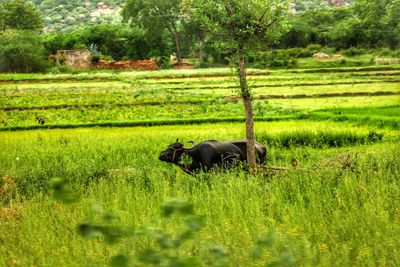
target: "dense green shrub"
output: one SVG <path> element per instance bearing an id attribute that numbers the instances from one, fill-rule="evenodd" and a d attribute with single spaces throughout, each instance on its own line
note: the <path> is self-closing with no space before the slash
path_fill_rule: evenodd
<path id="1" fill-rule="evenodd" d="M 400 55 L 400 49 L 396 50 L 392 50 L 388 48 L 383 48 L 379 50 L 375 53 L 376 56 L 381 57 L 399 57 Z"/>
<path id="2" fill-rule="evenodd" d="M 91 60 L 93 64 L 94 63 L 99 62 L 99 61 L 101 57 L 101 55 L 99 54 L 92 54 Z"/>
<path id="3" fill-rule="evenodd" d="M 116 60 L 129 59 L 147 59 L 153 57 L 167 56 L 171 53 L 166 47 L 165 41 L 155 38 L 157 39 L 146 38 L 141 30 L 130 28 L 125 25 L 119 24 L 102 24 L 104 25 L 91 26 L 70 32 L 61 32 L 54 34 L 54 33 L 46 35 L 44 43 L 48 54 L 54 54 L 61 49 L 75 49 L 88 48 L 92 53 L 110 57 Z"/>
<path id="4" fill-rule="evenodd" d="M 362 55 L 367 53 L 367 50 L 360 48 L 352 47 L 346 50 L 342 51 L 342 54 L 349 57 L 355 56 Z"/>
<path id="5" fill-rule="evenodd" d="M 297 59 L 292 56 L 291 56 L 289 52 L 285 50 L 271 50 L 273 51 L 263 52 L 253 53 L 249 58 L 249 63 L 253 65 L 253 67 L 259 67 L 263 68 L 268 67 L 295 67 L 297 63 Z"/>
<path id="6" fill-rule="evenodd" d="M 10 0 L 8 1 L 0 1 L 0 30 L 9 29 L 29 30 L 36 31 L 41 31 L 43 26 L 41 15 L 39 11 L 34 4 L 27 1 L 21 0 Z"/>
<path id="7" fill-rule="evenodd" d="M 34 32 L 21 30 L 6 30 L 0 34 L 0 71 L 17 72 L 37 72 L 44 71 L 48 66 L 45 56 L 45 51 L 41 37 Z"/>
<path id="8" fill-rule="evenodd" d="M 322 47 L 321 45 L 315 44 L 311 44 L 304 48 L 290 48 L 285 50 L 291 57 L 298 58 L 306 58 L 311 57 L 316 53 L 323 52 L 328 54 L 332 54 L 335 53 L 336 49 L 332 47 Z"/>

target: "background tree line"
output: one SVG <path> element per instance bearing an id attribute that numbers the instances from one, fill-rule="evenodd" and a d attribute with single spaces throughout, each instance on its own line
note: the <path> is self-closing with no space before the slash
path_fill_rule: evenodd
<path id="1" fill-rule="evenodd" d="M 210 33 L 186 15 L 179 0 L 126 0 L 121 11 L 123 21 L 118 23 L 91 25 L 70 30 L 45 33 L 42 31 L 45 20 L 34 3 L 22 0 L 0 0 L 0 71 L 41 71 L 47 68 L 46 57 L 60 49 L 71 49 L 86 48 L 103 58 L 116 60 L 156 58 L 161 66 L 168 67 L 169 57 L 173 52 L 180 58 L 198 58 L 201 66 L 209 64 L 227 64 L 232 51 L 226 43 L 221 42 L 221 37 Z M 294 52 L 295 57 L 307 56 L 315 50 L 307 48 L 317 45 L 335 50 L 354 48 L 374 49 L 385 47 L 397 49 L 400 45 L 400 0 L 355 0 L 351 7 L 313 9 L 319 2 L 320 7 L 326 7 L 326 1 L 297 1 L 297 6 L 304 10 L 291 15 L 289 30 L 278 43 L 262 43 L 250 54 L 250 62 L 265 58 L 265 54 L 257 52 L 278 49 L 305 48 Z M 33 1 L 40 6 L 46 4 L 54 6 L 57 1 Z M 122 5 L 117 1 L 113 1 L 110 5 Z M 269 53 L 267 57 L 275 57 L 277 53 Z M 71 9 L 71 2 L 64 1 Z"/>

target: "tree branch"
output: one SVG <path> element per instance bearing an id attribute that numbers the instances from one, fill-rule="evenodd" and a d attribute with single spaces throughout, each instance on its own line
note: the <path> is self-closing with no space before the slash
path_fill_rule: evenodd
<path id="1" fill-rule="evenodd" d="M 233 9 L 226 0 L 224 2 L 224 6 L 227 13 L 230 18 L 233 14 Z"/>
<path id="2" fill-rule="evenodd" d="M 266 6 L 266 7 L 260 18 L 257 20 L 259 24 L 260 24 L 262 20 L 266 14 L 269 9 L 269 6 Z"/>

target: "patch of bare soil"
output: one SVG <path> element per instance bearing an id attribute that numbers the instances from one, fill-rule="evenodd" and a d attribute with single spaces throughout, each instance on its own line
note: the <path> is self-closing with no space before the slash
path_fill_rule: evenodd
<path id="1" fill-rule="evenodd" d="M 53 78 L 55 79 L 31 79 L 11 80 L 0 80 L 0 84 L 16 84 L 16 83 L 20 84 L 20 83 L 24 84 L 35 83 L 43 83 L 60 82 L 64 83 L 65 82 L 96 82 L 109 81 L 112 79 L 104 78 L 76 78 L 61 78 L 63 79 L 57 78 Z"/>
<path id="2" fill-rule="evenodd" d="M 176 64 L 175 64 L 171 66 L 175 69 L 192 69 L 196 66 L 191 64 L 185 63 L 181 63 L 180 65 Z"/>
<path id="3" fill-rule="evenodd" d="M 2 197 L 8 194 L 15 192 L 16 188 L 16 182 L 15 182 L 13 177 L 9 175 L 4 175 L 0 180 L 0 197 Z"/>
<path id="4" fill-rule="evenodd" d="M 141 60 L 133 61 L 135 60 L 123 61 L 108 61 L 100 60 L 100 61 L 93 63 L 93 68 L 102 69 L 123 70 L 133 69 L 142 70 L 158 70 L 159 68 L 156 63 L 152 60 Z"/>
<path id="5" fill-rule="evenodd" d="M 352 153 L 348 151 L 346 152 L 332 156 L 323 160 L 317 164 L 315 164 L 311 167 L 314 169 L 325 168 L 337 168 L 345 170 L 355 171 L 358 166 L 359 162 L 359 154 L 357 153 Z"/>
<path id="6" fill-rule="evenodd" d="M 14 220 L 18 219 L 18 218 L 22 212 L 22 205 L 12 205 L 12 206 L 0 208 L 0 223 L 5 222 L 9 222 L 9 221 L 14 219 Z"/>

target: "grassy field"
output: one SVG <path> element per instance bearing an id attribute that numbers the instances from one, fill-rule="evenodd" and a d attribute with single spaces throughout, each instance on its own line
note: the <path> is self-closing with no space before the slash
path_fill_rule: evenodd
<path id="1" fill-rule="evenodd" d="M 212 70 L 184 71 L 136 72 L 103 73 L 70 75 L 1 75 L 0 80 L 0 130 L 25 129 L 38 128 L 36 117 L 46 118 L 46 123 L 42 128 L 89 126 L 102 125 L 150 125 L 179 120 L 177 123 L 188 123 L 206 121 L 210 119 L 219 119 L 225 121 L 238 121 L 244 112 L 240 99 L 237 95 L 236 82 L 228 69 L 210 69 Z M 292 119 L 301 116 L 305 111 L 310 113 L 328 108 L 356 108 L 396 106 L 400 104 L 400 71 L 394 67 L 388 68 L 375 67 L 375 69 L 367 68 L 321 69 L 317 70 L 265 71 L 250 70 L 250 84 L 255 95 L 254 109 L 256 120 L 266 120 L 272 117 L 288 118 Z"/>
<path id="2" fill-rule="evenodd" d="M 234 80 L 227 69 L 179 71 L 63 74 L 59 75 L 0 75 L 0 266 L 107 266 L 113 256 L 122 254 L 128 257 L 130 266 L 146 266 L 141 255 L 154 256 L 147 250 L 181 259 L 193 257 L 199 266 L 210 266 L 215 257 L 224 259 L 218 263 L 230 266 L 263 266 L 274 263 L 280 266 L 400 266 L 400 153 L 400 105 L 399 68 L 358 68 L 276 71 L 250 71 L 255 95 L 256 139 L 267 146 L 267 165 L 289 167 L 286 171 L 258 172 L 252 176 L 239 169 L 222 172 L 203 173 L 196 179 L 169 165 L 158 160 L 158 154 L 177 138 L 186 143 L 191 140 L 197 143 L 209 139 L 233 140 L 244 138 L 243 105 L 236 97 Z M 172 197 L 193 203 L 195 213 L 204 216 L 205 226 L 177 250 L 166 250 L 159 236 L 124 235 L 115 243 L 107 243 L 107 235 L 86 240 L 79 235 L 78 226 L 88 222 L 111 230 L 129 227 L 137 232 L 163 229 L 174 236 L 184 230 L 179 217 L 167 218 L 161 215 L 161 206 Z M 55 178 L 66 178 L 65 188 L 78 198 L 72 204 L 64 204 L 57 200 L 57 187 L 51 186 Z M 254 257 L 255 248 L 262 243 L 267 247 L 260 257 Z M 45 117 L 45 125 L 37 125 L 36 116 Z M 293 158 L 300 163 L 296 169 L 290 168 Z M 110 211 L 118 219 L 108 220 Z M 221 248 L 216 255 L 214 244 Z M 159 266 L 166 263 L 165 257 Z"/>

